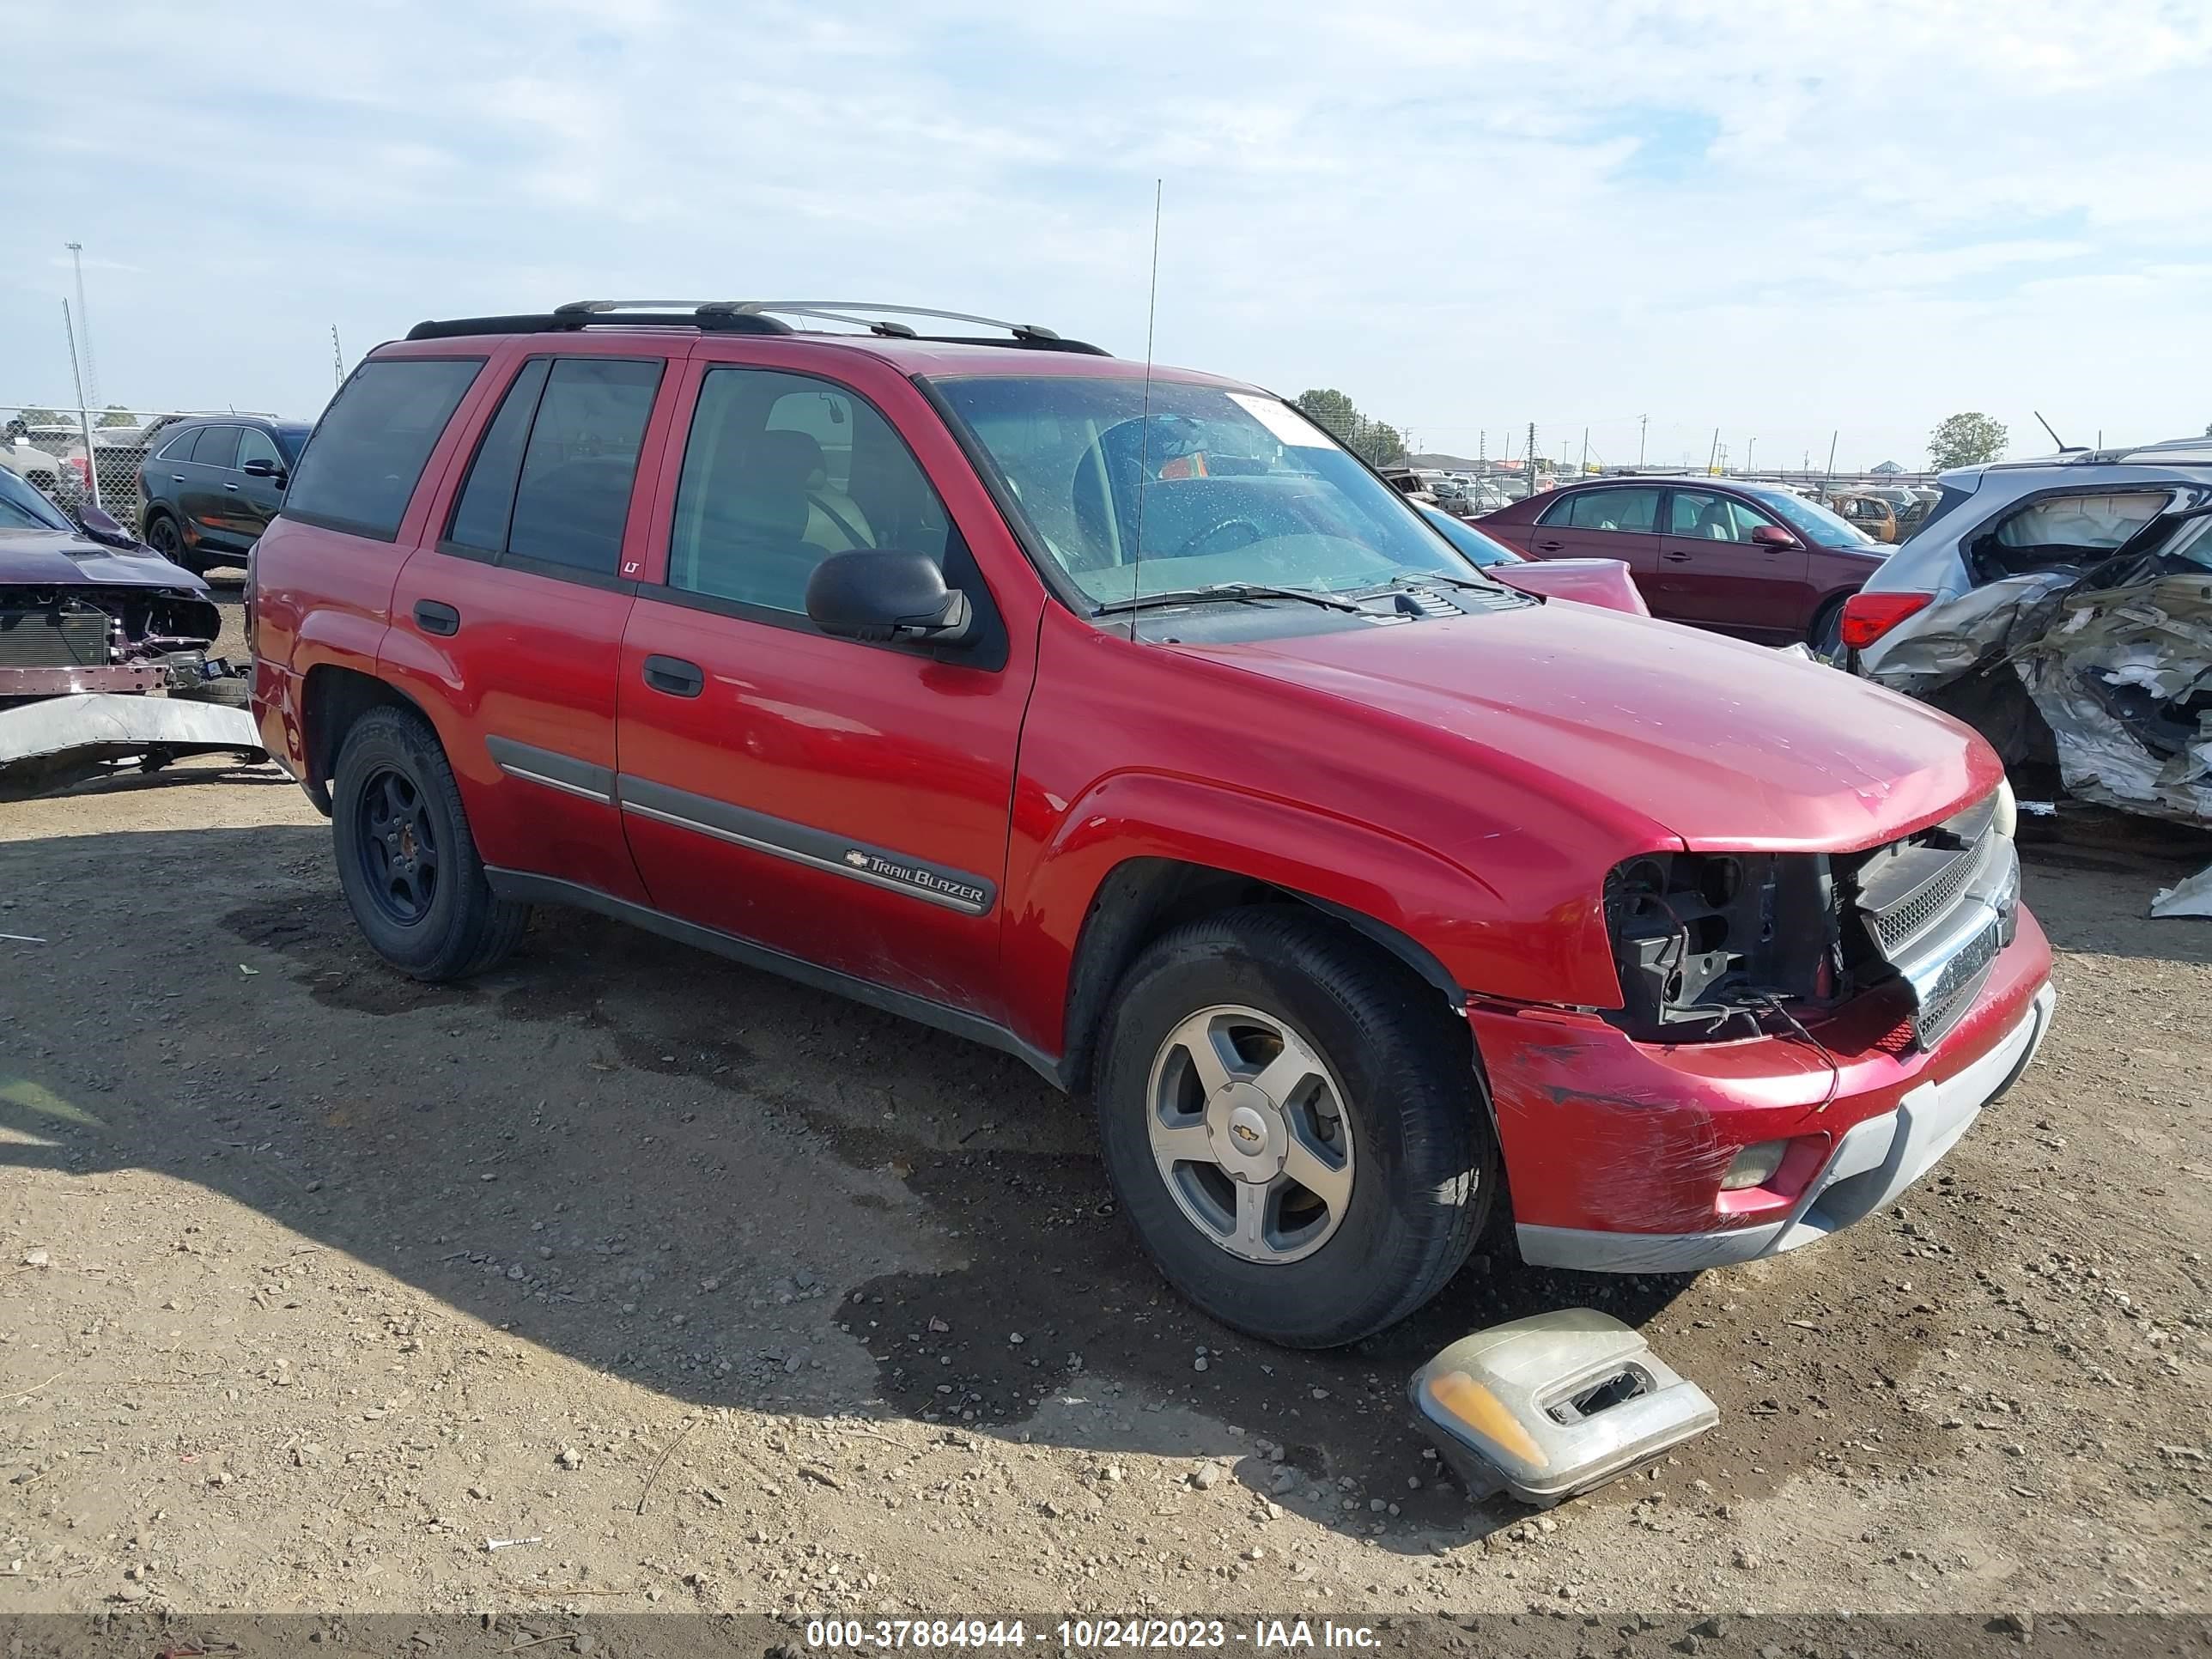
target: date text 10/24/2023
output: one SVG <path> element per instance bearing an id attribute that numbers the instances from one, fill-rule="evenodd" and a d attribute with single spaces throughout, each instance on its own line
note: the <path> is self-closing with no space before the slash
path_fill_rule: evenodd
<path id="1" fill-rule="evenodd" d="M 815 1620 L 804 1628 L 809 1648 L 859 1650 L 981 1648 L 1020 1648 L 1030 1645 L 1080 1652 L 1125 1650 L 1229 1649 L 1240 1646 L 1259 1651 L 1293 1651 L 1328 1649 L 1372 1651 L 1382 1645 L 1373 1628 L 1364 1626 L 1293 1619 L 1255 1620 L 1246 1626 L 1219 1620 L 1094 1617 L 1048 1621 L 968 1619 Z"/>

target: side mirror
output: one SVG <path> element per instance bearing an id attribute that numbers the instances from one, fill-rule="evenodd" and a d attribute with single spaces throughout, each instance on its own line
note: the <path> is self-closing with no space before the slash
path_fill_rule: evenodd
<path id="1" fill-rule="evenodd" d="M 78 505 L 76 511 L 77 522 L 88 538 L 102 544 L 126 550 L 135 550 L 139 544 L 121 524 L 100 508 L 88 502 Z"/>
<path id="2" fill-rule="evenodd" d="M 973 611 L 965 593 L 946 588 L 937 562 L 922 554 L 890 550 L 859 550 L 831 556 L 815 568 L 805 590 L 806 615 L 827 635 L 872 642 L 918 639 L 948 647 L 969 643 L 974 625 Z"/>
<path id="3" fill-rule="evenodd" d="M 259 478 L 273 478 L 281 488 L 286 481 L 287 475 L 283 465 L 259 459 L 245 462 L 240 470 L 245 476 Z"/>
<path id="4" fill-rule="evenodd" d="M 1796 550 L 1802 545 L 1798 538 L 1790 532 L 1778 526 L 1760 524 L 1753 529 L 1750 537 L 1751 544 L 1775 550 Z"/>

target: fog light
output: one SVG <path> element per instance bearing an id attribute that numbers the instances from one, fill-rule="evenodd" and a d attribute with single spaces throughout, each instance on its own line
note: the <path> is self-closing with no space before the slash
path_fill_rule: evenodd
<path id="1" fill-rule="evenodd" d="M 1765 1185 L 1780 1168 L 1790 1143 L 1784 1139 L 1756 1144 L 1744 1148 L 1732 1162 L 1720 1182 L 1722 1191 L 1735 1191 Z"/>

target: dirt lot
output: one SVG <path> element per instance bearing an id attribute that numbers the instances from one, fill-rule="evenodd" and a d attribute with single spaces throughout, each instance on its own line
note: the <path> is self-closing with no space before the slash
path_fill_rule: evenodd
<path id="1" fill-rule="evenodd" d="M 1008 1059 L 591 919 L 544 913 L 510 966 L 468 988 L 419 988 L 371 961 L 338 901 L 325 823 L 280 777 L 210 765 L 0 809 L 0 931 L 44 943 L 0 942 L 0 1613 L 164 1603 L 192 1609 L 845 1608 L 936 1612 L 1608 1608 L 2206 1610 L 2212 1523 L 2206 1248 L 2211 1238 L 2212 923 L 2136 920 L 2162 872 L 2135 855 L 2046 848 L 2031 866 L 2029 896 L 2060 946 L 2061 1016 L 2043 1060 L 1903 1208 L 1822 1248 L 1746 1270 L 1628 1281 L 1528 1272 L 1497 1237 L 1435 1308 L 1364 1349 L 1324 1358 L 1268 1351 L 1205 1322 L 1164 1293 L 1113 1216 L 1085 1115 Z M 1425 1455 L 1402 1403 L 1411 1364 L 1471 1326 L 1573 1301 L 1620 1313 L 1720 1401 L 1722 1427 L 1665 1466 L 1545 1516 L 1466 1502 Z"/>

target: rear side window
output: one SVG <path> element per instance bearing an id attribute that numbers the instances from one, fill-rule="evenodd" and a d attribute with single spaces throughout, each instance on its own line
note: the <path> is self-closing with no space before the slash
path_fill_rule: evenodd
<path id="1" fill-rule="evenodd" d="M 1659 494 L 1658 489 L 1616 488 L 1579 492 L 1570 498 L 1571 516 L 1564 521 L 1578 529 L 1614 531 L 1635 533 L 1652 533 L 1656 529 Z M 1556 524 L 1562 520 L 1547 516 L 1547 522 Z"/>
<path id="2" fill-rule="evenodd" d="M 190 458 L 198 464 L 228 468 L 236 465 L 240 429 L 233 426 L 212 426 L 202 429 L 198 434 Z"/>
<path id="3" fill-rule="evenodd" d="M 424 466 L 457 406 L 483 367 L 483 359 L 392 358 L 370 361 L 357 369 L 324 413 L 286 493 L 285 516 L 386 541 L 393 540 Z"/>
<path id="4" fill-rule="evenodd" d="M 188 428 L 171 437 L 158 453 L 156 459 L 172 460 L 190 459 L 191 452 L 199 434 L 199 429 Z"/>
<path id="5" fill-rule="evenodd" d="M 505 563 L 535 563 L 609 577 L 616 576 L 642 439 L 661 376 L 662 362 L 592 358 L 532 361 L 521 369 L 480 442 L 447 536 L 449 549 L 488 553 Z"/>

